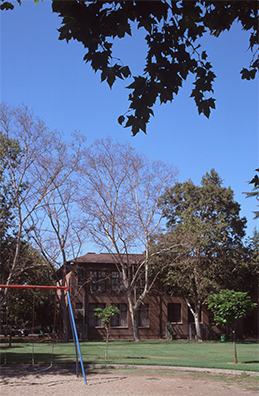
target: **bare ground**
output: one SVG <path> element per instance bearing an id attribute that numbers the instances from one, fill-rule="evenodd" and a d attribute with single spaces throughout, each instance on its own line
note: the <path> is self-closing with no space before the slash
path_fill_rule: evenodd
<path id="1" fill-rule="evenodd" d="M 166 396 L 173 395 L 180 396 L 184 395 L 197 396 L 250 396 L 254 395 L 258 396 L 259 386 L 259 377 L 253 377 L 245 374 L 241 375 L 221 375 L 198 373 L 175 372 L 164 370 L 119 369 L 103 370 L 90 370 L 86 373 L 87 385 L 85 385 L 82 375 L 77 378 L 73 370 L 54 367 L 47 371 L 41 371 L 32 367 L 20 366 L 5 366 L 0 368 L 0 394 L 4 396 L 54 396 L 81 396 L 85 395 L 94 396 Z"/>

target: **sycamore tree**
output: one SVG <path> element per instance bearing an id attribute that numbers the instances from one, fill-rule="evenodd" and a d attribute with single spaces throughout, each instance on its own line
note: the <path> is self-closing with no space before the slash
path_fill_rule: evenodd
<path id="1" fill-rule="evenodd" d="M 16 108 L 9 105 L 3 102 L 0 106 L 1 157 L 0 162 L 3 171 L 2 178 L 4 177 L 8 186 L 8 194 L 6 197 L 12 198 L 12 203 L 11 208 L 13 219 L 13 233 L 15 241 L 15 247 L 11 261 L 12 263 L 7 274 L 3 281 L 7 286 L 12 282 L 19 260 L 22 239 L 31 233 L 34 224 L 31 224 L 31 219 L 34 213 L 44 205 L 44 200 L 55 190 L 60 187 L 66 181 L 69 174 L 68 167 L 70 164 L 66 155 L 66 149 L 61 136 L 57 131 L 53 132 L 49 131 L 42 120 L 34 116 L 33 112 L 23 105 Z M 5 300 L 8 289 L 5 289 L 1 296 L 0 307 Z"/>
<path id="2" fill-rule="evenodd" d="M 185 300 L 194 318 L 197 340 L 202 341 L 200 322 L 201 307 L 212 290 L 217 291 L 220 287 L 227 286 L 236 280 L 242 277 L 242 271 L 246 271 L 248 254 L 244 254 L 242 241 L 245 231 L 246 219 L 239 216 L 240 206 L 234 199 L 234 194 L 231 188 L 222 187 L 222 181 L 213 168 L 210 173 L 206 173 L 203 177 L 200 186 L 195 186 L 191 180 L 183 183 L 177 183 L 162 196 L 160 202 L 167 225 L 166 231 L 158 236 L 152 248 L 155 252 L 164 249 L 162 253 L 156 256 L 155 266 L 159 269 L 164 268 L 161 278 L 168 292 L 174 295 L 181 295 Z M 165 250 L 170 246 L 175 246 L 171 249 Z"/>
<path id="3" fill-rule="evenodd" d="M 111 89 L 116 79 L 130 79 L 130 83 L 126 88 L 131 91 L 128 97 L 129 101 L 129 109 L 118 118 L 119 123 L 131 129 L 133 136 L 142 131 L 146 133 L 146 126 L 153 114 L 153 108 L 156 102 L 163 104 L 172 101 L 177 95 L 184 82 L 191 75 L 193 79 L 193 88 L 190 95 L 194 100 L 198 113 L 210 117 L 211 109 L 215 109 L 215 102 L 213 84 L 216 76 L 209 58 L 209 48 L 201 47 L 201 38 L 207 33 L 217 38 L 224 31 L 230 30 L 235 23 L 239 23 L 244 31 L 249 33 L 248 46 L 240 51 L 251 50 L 251 62 L 240 71 L 242 79 L 250 80 L 254 79 L 258 70 L 258 1 L 245 1 L 191 0 L 124 1 L 68 0 L 64 1 L 52 0 L 52 10 L 60 16 L 59 40 L 76 40 L 82 44 L 86 50 L 84 61 L 90 65 L 94 72 L 99 72 L 101 81 L 106 81 Z M 147 47 L 143 72 L 139 75 L 133 75 L 130 64 L 126 65 L 120 53 L 116 53 L 116 40 L 131 36 L 133 24 L 145 32 L 145 40 Z M 6 10 L 12 9 L 17 2 L 22 5 L 22 0 L 12 1 L 1 0 L 0 9 Z"/>
<path id="4" fill-rule="evenodd" d="M 82 145 L 84 145 L 85 140 L 83 136 L 75 135 L 71 143 L 62 142 L 60 145 L 60 156 L 62 159 L 63 168 L 59 173 L 57 178 L 52 180 L 51 189 L 43 198 L 40 205 L 30 214 L 27 223 L 31 238 L 47 262 L 51 263 L 52 268 L 55 269 L 56 281 L 61 286 L 66 286 L 67 262 L 69 257 L 77 257 L 81 249 L 84 238 L 85 228 L 80 224 L 79 219 L 80 216 L 76 199 L 77 193 L 76 181 L 77 179 L 77 172 L 80 162 Z M 60 295 L 61 299 L 60 303 L 63 323 L 64 341 L 68 342 L 69 338 L 69 321 L 65 293 L 62 289 Z M 60 160 L 59 156 L 58 158 L 51 158 L 52 163 L 50 164 L 49 177 L 51 177 L 54 168 L 59 165 L 55 162 Z M 60 269 L 61 278 L 57 277 L 56 269 Z M 38 164 L 38 168 L 41 169 L 42 164 Z"/>
<path id="5" fill-rule="evenodd" d="M 252 302 L 250 296 L 248 296 L 248 292 L 238 292 L 233 290 L 223 289 L 217 294 L 213 294 L 208 297 L 207 302 L 208 307 L 214 314 L 214 320 L 217 325 L 224 325 L 229 324 L 233 326 L 234 359 L 235 363 L 237 363 L 236 340 L 235 332 L 237 323 L 238 320 L 246 317 L 248 313 L 254 309 L 258 305 Z"/>
<path id="6" fill-rule="evenodd" d="M 58 267 L 62 267 L 62 275 L 61 279 L 50 278 L 51 283 L 59 281 L 64 287 L 66 278 L 66 263 L 69 255 L 76 257 L 81 247 L 81 234 L 83 230 L 76 221 L 78 215 L 75 196 L 76 177 L 81 155 L 81 147 L 86 139 L 75 134 L 71 142 L 64 142 L 61 134 L 57 131 L 49 131 L 44 122 L 38 118 L 25 105 L 15 108 L 3 103 L 0 106 L 0 137 L 2 145 L 0 151 L 0 177 L 5 181 L 5 187 L 1 189 L 1 226 L 0 230 L 5 229 L 2 225 L 11 213 L 9 223 L 12 219 L 13 242 L 15 249 L 9 250 L 9 266 L 1 261 L 1 266 L 5 266 L 5 278 L 1 281 L 8 286 L 16 278 L 15 274 L 19 269 L 20 261 L 21 245 L 25 237 L 39 250 L 46 263 L 51 266 L 54 276 Z M 64 291 L 61 290 L 61 308 L 63 320 L 64 339 L 68 341 L 68 316 Z M 8 289 L 3 290 L 0 305 L 4 302 Z"/>
<path id="7" fill-rule="evenodd" d="M 83 152 L 82 164 L 79 170 L 80 176 L 77 189 L 80 194 L 79 203 L 81 205 L 83 225 L 88 229 L 89 239 L 106 252 L 115 253 L 114 259 L 127 297 L 132 326 L 134 341 L 139 341 L 138 314 L 141 307 L 154 282 L 149 276 L 150 260 L 150 239 L 153 233 L 158 230 L 162 217 L 162 211 L 158 206 L 160 196 L 165 192 L 165 188 L 175 182 L 177 172 L 175 168 L 159 161 L 150 163 L 145 156 L 139 154 L 128 144 L 121 144 L 108 139 L 97 141 Z M 143 253 L 140 258 L 133 264 L 131 258 L 131 253 Z"/>
<path id="8" fill-rule="evenodd" d="M 74 173 L 69 165 L 70 171 L 69 180 L 67 180 L 60 186 L 55 186 L 57 187 L 42 200 L 42 205 L 35 210 L 31 215 L 28 222 L 30 231 L 30 236 L 46 261 L 50 263 L 55 273 L 55 283 L 60 286 L 67 286 L 67 262 L 69 257 L 77 257 L 80 251 L 82 244 L 82 234 L 84 230 L 78 223 L 76 210 L 77 206 L 75 202 L 75 188 L 73 183 Z M 69 342 L 69 319 L 66 298 L 66 292 L 61 289 L 59 294 L 60 300 L 61 314 L 63 326 L 64 342 Z"/>

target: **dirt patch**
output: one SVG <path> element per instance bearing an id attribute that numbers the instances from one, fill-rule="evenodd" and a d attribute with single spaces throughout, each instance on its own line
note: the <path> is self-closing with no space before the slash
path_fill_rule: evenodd
<path id="1" fill-rule="evenodd" d="M 0 369 L 0 378 L 1 394 L 8 396 L 13 396 L 17 394 L 20 396 L 81 396 L 85 395 L 94 396 L 169 396 L 173 395 L 180 396 L 184 395 L 199 396 L 247 396 L 258 395 L 258 378 L 246 376 L 201 374 L 148 370 L 118 370 L 114 369 L 110 370 L 92 370 L 86 372 L 87 382 L 86 386 L 81 375 L 77 378 L 73 370 L 60 368 L 52 368 L 47 371 L 41 371 L 37 369 L 29 367 L 13 366 L 5 366 Z"/>

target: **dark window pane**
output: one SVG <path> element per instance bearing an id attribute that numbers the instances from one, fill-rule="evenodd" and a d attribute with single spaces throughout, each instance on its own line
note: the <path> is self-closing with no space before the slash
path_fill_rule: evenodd
<path id="1" fill-rule="evenodd" d="M 90 291 L 93 292 L 105 292 L 106 288 L 106 276 L 105 271 L 90 271 L 90 280 L 91 278 L 90 285 Z"/>
<path id="2" fill-rule="evenodd" d="M 172 304 L 168 304 L 168 321 L 170 322 L 181 323 L 181 303 L 170 303 Z"/>
<path id="3" fill-rule="evenodd" d="M 119 311 L 120 309 L 120 314 L 114 315 L 112 318 L 111 325 L 112 327 L 119 326 L 127 326 L 127 305 L 125 304 L 112 304 L 114 307 L 118 307 Z"/>
<path id="4" fill-rule="evenodd" d="M 148 325 L 149 308 L 148 304 L 145 304 L 141 306 L 139 310 L 139 319 L 138 317 L 139 322 L 139 326 L 147 327 Z"/>

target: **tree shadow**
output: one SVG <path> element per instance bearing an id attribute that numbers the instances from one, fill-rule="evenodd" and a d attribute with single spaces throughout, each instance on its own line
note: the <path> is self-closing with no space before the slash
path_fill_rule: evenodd
<path id="1" fill-rule="evenodd" d="M 17 386 L 19 385 L 31 387 L 31 385 L 42 386 L 58 386 L 61 384 L 69 384 L 80 381 L 84 384 L 83 375 L 79 369 L 79 376 L 76 376 L 76 368 L 75 362 L 73 365 L 59 366 L 53 366 L 47 371 L 40 370 L 39 367 L 30 365 L 6 365 L 0 368 L 0 384 L 1 388 L 13 386 Z M 106 368 L 103 370 L 90 368 L 85 367 L 85 371 L 87 386 L 95 386 L 99 384 L 122 381 L 128 378 L 128 376 L 115 374 L 113 369 Z"/>
<path id="2" fill-rule="evenodd" d="M 256 363 L 258 364 L 259 362 L 259 360 L 256 360 L 252 361 L 248 361 L 242 362 L 246 364 L 253 363 L 253 364 Z"/>
<path id="3" fill-rule="evenodd" d="M 16 378 L 18 379 L 33 375 L 35 374 L 35 376 L 48 374 L 52 376 L 59 375 L 65 376 L 69 376 L 73 375 L 76 376 L 76 364 L 56 365 L 54 364 L 46 371 L 47 365 L 43 365 L 35 364 L 36 365 L 28 364 L 8 364 L 8 363 L 0 367 L 0 378 L 8 379 Z M 84 364 L 85 372 L 86 375 L 90 373 L 91 375 L 100 373 L 100 371 L 93 369 L 88 368 L 87 365 L 92 364 L 88 362 L 88 364 Z M 79 363 L 79 377 L 82 377 L 80 362 Z M 107 373 L 109 371 L 107 368 Z"/>

